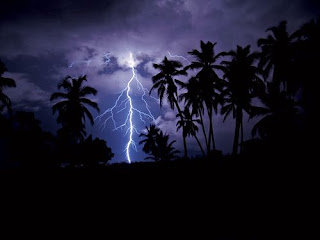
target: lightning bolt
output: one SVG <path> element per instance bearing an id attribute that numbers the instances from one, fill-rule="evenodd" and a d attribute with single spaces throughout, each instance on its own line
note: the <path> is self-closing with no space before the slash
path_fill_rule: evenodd
<path id="1" fill-rule="evenodd" d="M 178 55 L 173 55 L 168 51 L 167 51 L 169 55 L 169 57 L 174 58 L 179 58 L 183 60 L 184 61 L 188 62 L 188 64 L 191 64 L 191 62 L 186 58 L 182 56 Z"/>
<path id="2" fill-rule="evenodd" d="M 83 64 L 85 64 L 85 67 L 82 72 L 82 76 L 86 75 L 87 70 L 90 65 L 90 63 L 94 61 L 99 61 L 97 60 L 92 60 L 91 58 L 87 60 L 74 61 L 69 64 L 68 67 L 69 68 L 71 69 L 72 68 L 76 65 Z M 110 52 L 106 52 L 106 54 L 104 54 L 102 58 L 103 60 L 101 64 L 99 65 L 109 65 L 107 64 L 111 61 L 110 56 L 111 53 Z"/>
<path id="3" fill-rule="evenodd" d="M 105 119 L 102 123 L 102 127 L 105 128 L 108 121 L 112 121 L 114 126 L 114 131 L 121 129 L 126 129 L 125 135 L 129 135 L 128 141 L 125 147 L 126 156 L 128 163 L 132 163 L 132 159 L 130 155 L 130 149 L 132 148 L 137 151 L 136 143 L 133 139 L 133 134 L 135 133 L 139 134 L 134 123 L 134 113 L 138 114 L 141 121 L 144 123 L 146 119 L 155 120 L 155 119 L 150 110 L 150 108 L 145 98 L 148 91 L 139 80 L 136 73 L 135 67 L 135 63 L 132 52 L 130 54 L 128 64 L 129 68 L 131 68 L 132 75 L 126 86 L 119 94 L 113 106 L 104 111 L 101 115 L 97 116 L 95 119 L 101 121 L 105 116 Z M 134 83 L 135 81 L 137 90 L 141 92 L 140 98 L 144 104 L 145 108 L 145 111 L 139 110 L 134 103 L 132 96 L 134 89 Z M 126 110 L 127 110 L 127 114 L 125 120 L 118 126 L 115 120 L 115 115 Z M 154 100 L 159 101 L 157 98 L 152 97 Z"/>
<path id="4" fill-rule="evenodd" d="M 68 68 L 73 68 L 75 64 L 76 65 L 81 64 L 81 63 L 85 64 L 85 67 L 82 73 L 82 75 L 83 77 L 86 73 L 88 67 L 89 67 L 91 60 L 89 59 L 90 60 L 75 61 L 74 61 L 70 64 L 69 64 Z"/>

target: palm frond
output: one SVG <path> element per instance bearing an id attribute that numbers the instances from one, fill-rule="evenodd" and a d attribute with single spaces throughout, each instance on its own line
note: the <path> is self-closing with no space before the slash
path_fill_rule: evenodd
<path id="1" fill-rule="evenodd" d="M 94 125 L 94 120 L 91 113 L 89 112 L 87 108 L 84 107 L 82 108 L 85 114 L 88 118 L 89 119 L 92 126 Z"/>
<path id="2" fill-rule="evenodd" d="M 92 94 L 93 95 L 95 96 L 97 94 L 97 90 L 92 87 L 88 86 L 83 87 L 80 91 L 79 96 L 81 97 Z"/>
<path id="3" fill-rule="evenodd" d="M 5 94 L 2 92 L 0 92 L 0 101 L 2 102 L 4 106 L 9 107 L 11 106 L 11 101 L 9 97 Z"/>
<path id="4" fill-rule="evenodd" d="M 152 80 L 154 84 L 158 82 L 158 81 L 163 79 L 165 76 L 163 72 L 159 72 L 159 73 L 153 76 L 152 79 Z"/>
<path id="5" fill-rule="evenodd" d="M 0 89 L 1 91 L 7 88 L 17 87 L 16 86 L 16 84 L 14 80 L 10 78 L 8 78 L 0 77 Z"/>
<path id="6" fill-rule="evenodd" d="M 80 102 L 81 102 L 88 105 L 93 108 L 97 110 L 99 113 L 100 111 L 100 110 L 97 103 L 90 100 L 91 99 L 84 98 L 80 98 Z"/>
<path id="7" fill-rule="evenodd" d="M 57 93 L 53 93 L 50 98 L 50 102 L 51 101 L 55 100 L 59 98 L 67 99 L 68 98 L 68 94 L 60 92 L 55 92 Z"/>
<path id="8" fill-rule="evenodd" d="M 180 86 L 180 89 L 185 87 L 186 85 L 187 84 L 177 79 L 174 79 L 175 83 L 178 83 L 176 84 Z"/>

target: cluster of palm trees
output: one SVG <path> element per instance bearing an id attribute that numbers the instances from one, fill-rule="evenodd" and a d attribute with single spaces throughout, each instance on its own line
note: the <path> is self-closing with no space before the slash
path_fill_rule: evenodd
<path id="1" fill-rule="evenodd" d="M 34 113 L 30 112 L 11 112 L 11 100 L 3 91 L 4 89 L 16 86 L 13 79 L 2 77 L 3 73 L 7 70 L 4 64 L 0 61 L 0 131 L 0 147 L 6 150 L 1 153 L 0 157 L 10 165 L 17 163 L 19 166 L 26 167 L 58 166 L 62 163 L 68 163 L 72 167 L 94 167 L 104 165 L 114 156 L 111 149 L 107 145 L 106 141 L 98 138 L 93 139 L 91 135 L 86 138 L 86 119 L 88 119 L 93 126 L 94 120 L 87 106 L 99 111 L 98 104 L 86 97 L 97 94 L 97 90 L 83 83 L 87 81 L 85 76 L 77 78 L 67 77 L 60 82 L 57 87 L 61 91 L 53 93 L 50 100 L 55 102 L 52 108 L 54 116 L 57 112 L 57 121 L 61 126 L 57 133 L 57 138 L 49 133 L 42 131 L 39 121 L 35 118 Z M 6 108 L 7 116 L 1 114 Z"/>
<path id="2" fill-rule="evenodd" d="M 57 87 L 63 90 L 52 94 L 50 100 L 55 102 L 52 108 L 54 114 L 58 113 L 57 116 L 57 122 L 62 126 L 57 132 L 59 143 L 57 147 L 60 157 L 66 158 L 72 167 L 88 167 L 97 166 L 101 163 L 106 164 L 114 155 L 110 148 L 106 146 L 106 141 L 98 138 L 93 139 L 91 135 L 86 138 L 86 118 L 90 121 L 91 125 L 94 125 L 94 120 L 92 115 L 88 108 L 89 106 L 99 112 L 100 111 L 97 103 L 89 99 L 87 96 L 91 95 L 95 96 L 97 94 L 97 90 L 89 86 L 84 84 L 87 80 L 85 75 L 78 78 L 73 78 L 69 76 L 62 80 Z"/>
<path id="3" fill-rule="evenodd" d="M 143 144 L 143 151 L 149 155 L 149 156 L 145 158 L 146 160 L 151 159 L 157 162 L 160 161 L 162 162 L 167 161 L 176 160 L 178 151 L 174 149 L 173 144 L 176 142 L 174 141 L 169 142 L 169 135 L 164 133 L 158 128 L 155 125 L 151 124 L 150 127 L 146 127 L 146 133 L 141 133 L 140 136 L 145 138 L 139 142 L 139 144 Z"/>
<path id="4" fill-rule="evenodd" d="M 319 54 L 320 19 L 313 20 L 305 24 L 296 32 L 289 34 L 287 30 L 287 22 L 283 21 L 277 26 L 267 29 L 268 36 L 257 41 L 260 52 L 251 52 L 250 45 L 243 47 L 239 46 L 234 50 L 216 54 L 214 50 L 216 43 L 201 41 L 200 50 L 195 49 L 187 53 L 194 57 L 194 62 L 184 67 L 179 61 L 169 60 L 165 57 L 161 63 L 152 65 L 160 72 L 152 77 L 153 85 L 150 92 L 157 90 L 161 107 L 164 96 L 166 97 L 171 108 L 177 110 L 179 120 L 177 124 L 177 131 L 181 128 L 184 146 L 184 157 L 188 157 L 186 139 L 190 135 L 195 138 L 203 155 L 205 155 L 204 145 L 206 149 L 206 154 L 216 150 L 213 115 L 220 114 L 224 116 L 224 121 L 231 113 L 235 121 L 235 129 L 232 154 L 236 155 L 244 142 L 243 129 L 244 112 L 248 113 L 249 119 L 259 116 L 263 116 L 252 129 L 253 137 L 258 133 L 261 139 L 276 139 L 284 128 L 288 129 L 285 135 L 295 127 L 291 123 L 295 121 L 299 112 L 298 106 L 303 107 L 303 101 L 311 87 L 304 82 L 311 80 L 305 80 L 304 71 L 315 72 L 316 67 L 312 69 L 305 62 L 314 64 L 315 57 L 310 60 L 310 56 L 316 55 L 314 51 Z M 196 70 L 196 74 L 186 82 L 181 81 L 177 77 L 187 75 L 189 70 Z M 196 132 L 202 130 L 204 142 L 200 142 Z M 183 89 L 180 94 L 178 88 Z M 209 123 L 205 125 L 205 118 Z"/>

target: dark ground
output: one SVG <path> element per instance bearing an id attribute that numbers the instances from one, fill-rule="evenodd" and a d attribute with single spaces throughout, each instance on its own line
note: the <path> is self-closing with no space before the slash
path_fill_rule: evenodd
<path id="1" fill-rule="evenodd" d="M 216 239 L 278 239 L 288 224 L 295 224 L 300 212 L 296 195 L 301 189 L 301 183 L 288 164 L 285 169 L 278 164 L 274 170 L 275 163 L 261 161 L 257 164 L 243 161 L 229 160 L 222 161 L 179 161 L 168 163 L 149 163 L 117 164 L 111 165 L 105 168 L 91 169 L 21 170 L 14 169 L 8 170 L 1 170 L 1 178 L 2 200 L 15 204 L 16 208 L 28 208 L 31 214 L 33 209 L 50 202 L 42 211 L 49 213 L 65 209 L 69 214 L 75 212 L 75 216 L 83 217 L 82 214 L 90 214 L 94 212 L 101 216 L 101 211 L 105 214 L 102 218 L 107 218 L 117 225 L 137 225 L 144 229 L 153 229 L 155 235 L 170 238 L 177 232 L 180 237 L 182 233 L 187 235 L 194 234 L 197 239 L 212 237 Z"/>

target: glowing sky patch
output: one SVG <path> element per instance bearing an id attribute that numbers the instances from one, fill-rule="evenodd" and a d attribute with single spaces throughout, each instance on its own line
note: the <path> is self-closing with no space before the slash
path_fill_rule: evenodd
<path id="1" fill-rule="evenodd" d="M 135 113 L 139 116 L 139 120 L 146 124 L 146 120 L 155 120 L 155 119 L 150 110 L 150 108 L 146 100 L 147 93 L 148 91 L 139 80 L 137 76 L 135 67 L 139 64 L 135 60 L 132 53 L 129 53 L 129 57 L 126 61 L 128 68 L 130 68 L 132 73 L 131 77 L 127 83 L 126 87 L 120 92 L 113 106 L 109 108 L 95 119 L 102 122 L 102 118 L 105 118 L 102 123 L 104 129 L 106 125 L 111 120 L 114 126 L 114 130 L 125 129 L 125 135 L 128 135 L 128 140 L 125 146 L 125 150 L 126 156 L 128 163 L 132 163 L 132 158 L 130 155 L 130 149 L 137 151 L 136 143 L 133 138 L 133 134 L 135 133 L 139 134 L 135 122 Z M 135 104 L 132 96 L 134 93 L 136 94 L 140 93 L 139 97 L 144 104 L 144 110 L 138 108 L 138 104 Z M 115 120 L 115 116 L 123 111 L 127 112 L 126 116 L 123 121 L 119 125 Z M 134 92 L 134 86 L 137 89 Z M 158 101 L 156 98 L 152 97 L 153 99 Z M 136 84 L 135 86 L 134 81 Z"/>

